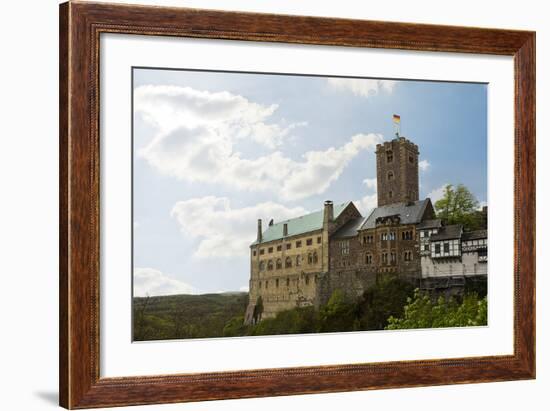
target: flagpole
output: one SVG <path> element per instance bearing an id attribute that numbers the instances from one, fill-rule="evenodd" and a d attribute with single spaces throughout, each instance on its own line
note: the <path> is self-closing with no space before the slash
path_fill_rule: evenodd
<path id="1" fill-rule="evenodd" d="M 400 121 L 401 123 L 400 116 L 395 114 L 394 113 L 393 118 L 394 128 L 396 137 L 399 138 L 400 136 Z"/>

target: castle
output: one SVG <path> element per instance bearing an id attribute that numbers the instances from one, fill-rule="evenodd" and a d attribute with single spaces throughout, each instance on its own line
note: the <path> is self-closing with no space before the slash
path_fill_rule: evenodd
<path id="1" fill-rule="evenodd" d="M 468 276 L 487 276 L 487 230 L 464 232 L 462 225 L 446 225 L 436 217 L 430 198 L 419 200 L 419 146 L 398 134 L 395 139 L 376 146 L 378 207 L 364 218 L 351 201 L 339 205 L 327 200 L 322 210 L 288 220 L 275 223 L 271 220 L 266 230 L 262 229 L 262 221 L 258 220 L 256 241 L 250 246 L 250 260 L 249 303 L 245 315 L 245 324 L 253 324 L 263 319 L 273 317 L 281 311 L 303 306 L 318 306 L 326 303 L 336 289 L 340 289 L 346 298 L 352 299 L 359 296 L 382 276 L 397 276 L 426 289 L 460 286 Z"/>

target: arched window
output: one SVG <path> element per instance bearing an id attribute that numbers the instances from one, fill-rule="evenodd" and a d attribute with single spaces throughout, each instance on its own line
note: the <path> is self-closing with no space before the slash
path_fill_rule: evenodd
<path id="1" fill-rule="evenodd" d="M 292 261 L 291 257 L 286 257 L 285 262 L 285 268 L 291 268 L 292 266 Z"/>
<path id="2" fill-rule="evenodd" d="M 313 263 L 316 264 L 318 263 L 318 257 L 317 252 L 314 252 L 313 255 Z"/>
<path id="3" fill-rule="evenodd" d="M 301 255 L 298 255 L 296 258 L 296 266 L 301 266 L 302 259 Z"/>
<path id="4" fill-rule="evenodd" d="M 290 278 L 287 277 L 286 282 L 286 283 L 287 288 L 290 284 Z"/>
<path id="5" fill-rule="evenodd" d="M 282 269 L 282 261 L 281 259 L 277 259 L 276 262 L 276 268 L 277 270 Z"/>
<path id="6" fill-rule="evenodd" d="M 277 289 L 279 286 L 279 281 L 278 277 L 275 281 L 276 287 Z"/>
<path id="7" fill-rule="evenodd" d="M 372 255 L 370 254 L 366 254 L 365 257 L 365 263 L 368 265 L 372 264 Z"/>
<path id="8" fill-rule="evenodd" d="M 259 265 L 259 267 L 260 271 L 264 271 L 265 269 L 265 261 L 261 261 Z"/>
<path id="9" fill-rule="evenodd" d="M 393 171 L 388 171 L 387 175 L 387 179 L 388 181 L 392 181 L 394 179 L 394 175 Z"/>
<path id="10" fill-rule="evenodd" d="M 273 262 L 272 260 L 268 260 L 267 266 L 267 270 L 269 271 L 273 270 L 274 266 L 273 268 Z"/>
<path id="11" fill-rule="evenodd" d="M 313 262 L 313 258 L 312 253 L 308 253 L 308 264 L 312 264 Z"/>

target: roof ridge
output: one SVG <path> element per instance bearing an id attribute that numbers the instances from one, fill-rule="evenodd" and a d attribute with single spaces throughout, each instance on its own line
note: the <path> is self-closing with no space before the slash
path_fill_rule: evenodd
<path id="1" fill-rule="evenodd" d="M 323 212 L 325 210 L 322 208 L 317 210 L 288 219 L 277 222 L 275 224 L 275 222 L 270 226 L 273 226 L 299 219 L 305 217 L 310 216 L 310 215 Z M 349 204 L 353 202 L 354 201 L 349 200 L 349 201 L 337 204 L 334 205 L 339 206 L 346 206 L 346 208 Z"/>

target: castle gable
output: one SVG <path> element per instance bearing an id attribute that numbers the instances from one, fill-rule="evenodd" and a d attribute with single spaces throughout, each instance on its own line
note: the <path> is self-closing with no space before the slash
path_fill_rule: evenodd
<path id="1" fill-rule="evenodd" d="M 347 238 L 357 236 L 359 230 L 366 219 L 363 217 L 359 217 L 350 220 L 339 229 L 331 237 L 337 239 L 342 238 Z"/>
<path id="2" fill-rule="evenodd" d="M 428 198 L 423 200 L 407 203 L 398 203 L 390 204 L 375 208 L 359 229 L 362 230 L 375 228 L 377 223 L 391 217 L 395 218 L 397 216 L 399 219 L 399 223 L 404 225 L 409 224 L 418 224 L 425 218 L 426 212 L 431 206 L 431 200 Z"/>

